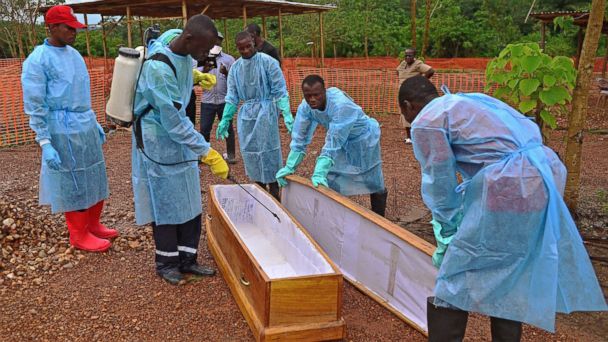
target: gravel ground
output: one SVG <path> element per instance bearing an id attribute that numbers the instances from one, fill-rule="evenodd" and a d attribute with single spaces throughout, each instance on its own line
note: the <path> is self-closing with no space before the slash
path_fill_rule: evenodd
<path id="1" fill-rule="evenodd" d="M 175 341 L 179 340 L 242 341 L 252 340 L 253 336 L 221 276 L 210 278 L 190 278 L 185 285 L 175 287 L 165 283 L 155 275 L 153 264 L 154 253 L 150 227 L 135 227 L 130 179 L 130 136 L 128 132 L 120 131 L 110 137 L 104 147 L 111 191 L 102 219 L 105 224 L 118 229 L 122 235 L 115 241 L 110 251 L 103 254 L 82 253 L 69 247 L 63 215 L 51 215 L 49 209 L 37 206 L 38 178 L 40 153 L 38 146 L 30 145 L 0 150 L 0 332 L 0 340 L 12 341 L 35 340 Z M 579 224 L 583 237 L 590 238 L 589 251 L 593 257 L 607 258 L 608 187 L 608 137 L 600 135 L 587 135 L 584 145 L 580 218 Z M 383 128 L 382 144 L 386 184 L 390 191 L 387 215 L 393 221 L 400 222 L 424 210 L 420 195 L 420 170 L 409 146 L 403 144 L 403 132 L 398 126 L 398 116 L 378 116 Z M 425 341 L 423 336 L 345 282 L 343 302 L 343 315 L 347 325 L 347 341 Z M 524 326 L 524 341 L 601 341 L 608 335 L 608 313 L 586 313 L 558 317 L 557 334 L 551 334 L 529 326 Z M 466 340 L 477 341 L 489 340 L 489 319 L 474 314 L 469 321 Z M 319 128 L 306 159 L 298 171 L 299 175 L 310 176 L 314 167 L 315 157 L 323 144 L 324 130 Z M 427 218 L 406 227 L 434 243 Z M 203 235 L 199 249 L 201 263 L 215 265 Z M 608 283 L 608 268 L 605 262 L 593 261 L 605 291 Z M 549 144 L 558 151 L 564 151 L 563 132 L 554 132 Z M 204 193 L 211 183 L 220 182 L 203 166 L 201 176 Z M 232 174 L 245 183 L 242 161 L 232 167 Z M 286 157 L 288 141 L 286 131 L 281 126 L 284 151 Z M 369 208 L 369 197 L 361 196 L 354 199 Z M 225 144 L 212 141 L 214 147 L 223 153 Z"/>

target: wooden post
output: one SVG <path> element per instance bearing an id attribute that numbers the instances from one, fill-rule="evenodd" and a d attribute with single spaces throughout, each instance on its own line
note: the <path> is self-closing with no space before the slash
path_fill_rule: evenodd
<path id="1" fill-rule="evenodd" d="M 142 22 L 143 21 L 140 15 L 138 22 L 139 29 L 142 43 L 142 46 L 146 47 L 145 46 L 145 40 L 143 27 Z"/>
<path id="2" fill-rule="evenodd" d="M 223 20 L 224 33 L 223 31 L 224 39 L 224 47 L 227 53 L 229 54 L 229 49 L 230 43 L 229 39 L 227 25 L 227 21 L 225 17 Z"/>
<path id="3" fill-rule="evenodd" d="M 320 34 L 320 63 L 321 67 L 325 66 L 324 62 L 325 52 L 324 31 L 324 27 L 323 12 L 319 12 L 319 16 Z"/>
<path id="4" fill-rule="evenodd" d="M 284 43 L 282 25 L 282 10 L 283 9 L 279 8 L 278 19 L 279 29 L 280 49 L 280 58 L 283 59 L 284 57 Z"/>
<path id="5" fill-rule="evenodd" d="M 127 25 L 128 43 L 128 47 L 132 47 L 132 36 L 131 17 L 131 11 L 130 6 L 128 6 L 126 7 Z"/>
<path id="6" fill-rule="evenodd" d="M 575 67 L 578 68 L 580 59 L 584 36 L 583 33 L 583 29 L 581 25 L 577 34 L 577 50 L 575 63 Z"/>
<path id="7" fill-rule="evenodd" d="M 186 0 L 182 0 L 182 11 L 183 25 L 185 28 L 188 18 L 188 11 L 187 4 Z"/>
<path id="8" fill-rule="evenodd" d="M 246 29 L 247 25 L 247 13 L 246 6 L 243 6 L 242 11 L 243 15 L 242 13 L 243 19 L 243 29 Z"/>
<path id="9" fill-rule="evenodd" d="M 588 108 L 588 99 L 593 71 L 594 62 L 602 27 L 606 0 L 592 0 L 586 32 L 580 56 L 576 84 L 573 94 L 572 105 L 572 109 L 569 119 L 568 126 L 565 164 L 568 172 L 564 198 L 571 212 L 575 213 L 577 208 L 580 188 L 580 181 L 581 159 L 583 139 L 583 130 Z"/>
<path id="10" fill-rule="evenodd" d="M 267 39 L 267 34 L 266 17 L 264 16 L 262 16 L 262 24 L 263 36 L 266 41 Z"/>
<path id="11" fill-rule="evenodd" d="M 88 23 L 88 17 L 86 13 L 84 14 L 84 18 L 86 29 L 85 33 L 86 35 L 86 44 L 89 67 L 91 67 L 91 60 L 92 56 L 91 56 L 90 37 Z"/>
<path id="12" fill-rule="evenodd" d="M 541 35 L 540 46 L 543 51 L 545 49 L 546 39 L 546 23 L 543 21 L 541 21 Z"/>
<path id="13" fill-rule="evenodd" d="M 608 34 L 607 32 L 605 36 L 606 40 L 606 50 L 603 62 L 602 71 L 602 78 L 605 78 L 606 76 L 607 67 L 608 63 Z"/>

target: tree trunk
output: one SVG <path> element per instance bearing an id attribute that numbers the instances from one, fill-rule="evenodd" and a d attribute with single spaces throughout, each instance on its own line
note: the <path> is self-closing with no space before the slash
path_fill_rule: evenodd
<path id="1" fill-rule="evenodd" d="M 410 4 L 411 24 L 411 47 L 415 49 L 416 47 L 416 0 L 410 0 Z"/>
<path id="2" fill-rule="evenodd" d="M 425 11 L 425 23 L 423 39 L 423 44 L 421 53 L 422 57 L 426 57 L 426 52 L 428 48 L 428 43 L 430 31 L 430 18 L 431 6 L 432 0 L 426 0 Z"/>
<path id="3" fill-rule="evenodd" d="M 572 111 L 569 118 L 569 122 L 565 162 L 568 172 L 565 194 L 565 200 L 571 212 L 575 212 L 578 203 L 580 182 L 581 159 L 583 136 L 583 129 L 588 107 L 588 93 L 590 88 L 595 56 L 597 49 L 603 21 L 606 0 L 592 0 L 591 8 L 586 32 L 578 65 L 578 73 L 572 101 Z"/>

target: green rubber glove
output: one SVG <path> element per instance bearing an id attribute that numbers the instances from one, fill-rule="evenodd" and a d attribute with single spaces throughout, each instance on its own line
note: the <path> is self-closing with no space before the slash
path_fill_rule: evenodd
<path id="1" fill-rule="evenodd" d="M 432 259 L 433 265 L 438 268 L 439 268 L 443 260 L 444 256 L 451 241 L 455 233 L 455 232 L 450 235 L 451 236 L 445 237 L 442 234 L 442 225 L 434 219 L 430 223 L 433 225 L 433 229 L 437 244 L 437 248 L 433 254 Z"/>
<path id="2" fill-rule="evenodd" d="M 301 152 L 290 151 L 287 159 L 286 166 L 280 169 L 277 173 L 275 177 L 280 187 L 283 187 L 287 185 L 286 176 L 293 174 L 298 166 L 302 161 L 304 159 L 305 153 Z"/>
<path id="3" fill-rule="evenodd" d="M 220 122 L 216 131 L 216 140 L 225 140 L 228 136 L 228 129 L 233 117 L 237 110 L 237 105 L 227 102 L 225 105 L 221 121 Z"/>
<path id="4" fill-rule="evenodd" d="M 277 105 L 281 112 L 283 116 L 286 127 L 289 133 L 291 134 L 293 128 L 294 120 L 293 116 L 290 109 L 289 99 L 288 95 L 284 97 L 280 98 L 277 103 Z"/>
<path id="5" fill-rule="evenodd" d="M 315 188 L 321 185 L 328 187 L 327 179 L 327 175 L 329 171 L 334 164 L 333 160 L 331 158 L 324 156 L 320 156 L 317 160 L 313 175 L 311 178 L 313 184 Z"/>

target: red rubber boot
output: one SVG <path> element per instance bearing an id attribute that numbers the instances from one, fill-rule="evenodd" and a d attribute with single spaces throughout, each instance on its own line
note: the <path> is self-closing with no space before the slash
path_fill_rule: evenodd
<path id="1" fill-rule="evenodd" d="M 114 238 L 120 236 L 117 230 L 107 228 L 107 227 L 100 223 L 100 218 L 103 207 L 104 201 L 102 200 L 87 210 L 89 216 L 88 222 L 88 226 L 89 232 L 99 238 L 106 239 Z"/>
<path id="2" fill-rule="evenodd" d="M 90 233 L 87 226 L 89 213 L 86 211 L 81 212 L 77 211 L 67 212 L 66 211 L 65 216 L 70 238 L 70 244 L 76 248 L 79 249 L 92 252 L 104 252 L 111 247 L 110 241 L 98 238 Z"/>

